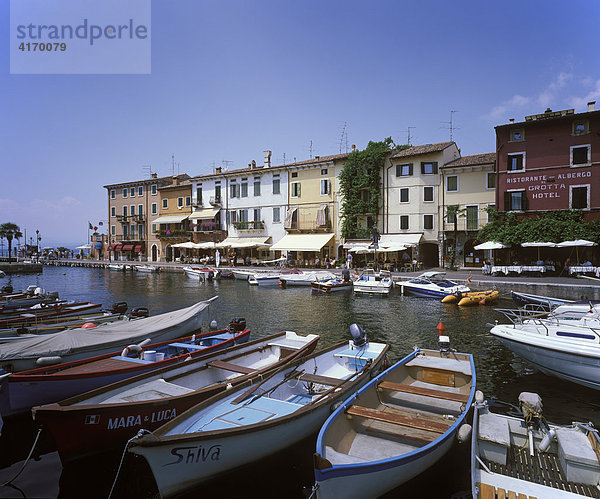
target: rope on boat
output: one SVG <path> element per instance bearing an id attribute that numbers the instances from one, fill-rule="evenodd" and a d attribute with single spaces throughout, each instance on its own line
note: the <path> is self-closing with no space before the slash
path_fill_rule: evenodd
<path id="1" fill-rule="evenodd" d="M 311 492 L 307 499 L 311 499 L 314 497 L 315 497 L 317 490 L 319 486 L 316 482 L 311 488 Z"/>
<path id="2" fill-rule="evenodd" d="M 123 451 L 117 471 L 109 493 L 107 499 L 111 498 L 115 488 L 122 466 L 127 450 L 131 442 L 145 434 L 149 434 L 153 433 L 144 429 L 140 429 L 135 436 L 134 436 L 127 441 Z"/>
<path id="3" fill-rule="evenodd" d="M 17 479 L 25 468 L 29 461 L 33 453 L 38 441 L 41 434 L 43 428 L 39 427 L 36 437 L 35 437 L 33 445 L 28 455 L 20 469 L 15 476 L 6 482 L 1 484 L 0 486 L 6 486 L 11 485 L 13 481 Z"/>

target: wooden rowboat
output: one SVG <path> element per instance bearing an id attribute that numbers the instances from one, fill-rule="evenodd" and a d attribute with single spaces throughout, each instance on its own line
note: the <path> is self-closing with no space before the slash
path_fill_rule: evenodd
<path id="1" fill-rule="evenodd" d="M 319 432 L 314 459 L 316 498 L 354 498 L 377 497 L 397 487 L 433 465 L 448 451 L 471 405 L 475 391 L 475 369 L 472 355 L 445 350 L 416 350 L 378 376 L 349 398 L 332 413 Z"/>
<path id="2" fill-rule="evenodd" d="M 300 336 L 292 332 L 282 332 L 137 376 L 52 404 L 32 408 L 35 421 L 41 423 L 53 436 L 61 459 L 64 463 L 80 456 L 101 452 L 123 444 L 141 429 L 153 430 L 195 405 L 211 396 L 232 388 L 247 380 L 252 380 L 312 352 L 316 346 L 319 337 L 315 335 Z"/>

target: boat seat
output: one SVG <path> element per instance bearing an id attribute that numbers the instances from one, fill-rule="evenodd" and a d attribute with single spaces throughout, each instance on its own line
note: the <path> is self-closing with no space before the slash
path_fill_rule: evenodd
<path id="1" fill-rule="evenodd" d="M 336 378 L 307 373 L 302 373 L 296 377 L 301 381 L 312 383 L 316 383 L 324 385 L 333 386 L 337 386 L 345 380 Z"/>
<path id="2" fill-rule="evenodd" d="M 470 362 L 465 360 L 461 360 L 449 358 L 441 358 L 422 355 L 418 355 L 407 363 L 406 366 L 411 367 L 413 366 L 460 373 L 470 376 L 472 375 Z"/>
<path id="3" fill-rule="evenodd" d="M 361 406 L 351 405 L 345 412 L 351 416 L 356 416 L 383 422 L 390 423 L 413 428 L 442 434 L 450 427 L 448 424 L 432 421 L 426 421 L 419 418 L 406 416 Z"/>
<path id="4" fill-rule="evenodd" d="M 510 445 L 510 430 L 508 420 L 504 417 L 488 412 L 480 414 L 478 425 L 479 453 L 482 458 L 502 465 L 506 465 L 508 452 Z"/>
<path id="5" fill-rule="evenodd" d="M 227 362 L 219 360 L 214 360 L 207 363 L 208 366 L 230 371 L 244 374 L 248 374 L 252 373 L 256 371 L 256 369 Z"/>
<path id="6" fill-rule="evenodd" d="M 452 393 L 444 391 L 410 385 L 397 383 L 387 381 L 383 381 L 378 384 L 378 388 L 383 389 L 420 395 L 454 401 L 464 403 L 468 402 L 470 396 L 468 395 L 457 393 Z"/>
<path id="7" fill-rule="evenodd" d="M 478 499 L 538 499 L 533 496 L 527 496 L 521 493 L 515 493 L 514 491 L 506 490 L 502 488 L 497 488 L 497 490 L 494 486 L 484 483 L 479 483 L 479 481 L 476 485 L 479 492 L 478 495 Z"/>

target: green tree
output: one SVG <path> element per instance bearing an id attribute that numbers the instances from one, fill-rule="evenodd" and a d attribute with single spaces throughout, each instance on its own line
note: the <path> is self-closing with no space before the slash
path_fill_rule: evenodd
<path id="1" fill-rule="evenodd" d="M 390 136 L 384 140 L 379 142 L 370 141 L 365 149 L 351 152 L 340 174 L 340 189 L 343 199 L 340 212 L 341 224 L 341 234 L 345 239 L 360 238 L 367 238 L 371 236 L 371 228 L 361 224 L 361 220 L 368 216 L 374 217 L 373 221 L 377 223 L 377 215 L 379 211 L 381 199 L 381 174 L 387 154 L 394 149 L 399 149 L 408 147 L 407 145 L 396 148 Z"/>
<path id="2" fill-rule="evenodd" d="M 12 243 L 13 239 L 20 239 L 23 235 L 20 230 L 19 226 L 11 222 L 7 222 L 0 225 L 0 238 L 6 238 L 8 243 L 9 263 L 11 262 L 12 247 Z"/>

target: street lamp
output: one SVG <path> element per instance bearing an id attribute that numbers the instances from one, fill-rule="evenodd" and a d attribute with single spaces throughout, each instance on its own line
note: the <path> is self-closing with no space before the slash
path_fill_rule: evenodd
<path id="1" fill-rule="evenodd" d="M 40 246 L 42 237 L 40 235 L 40 231 L 38 230 L 36 230 L 36 234 L 37 244 L 36 248 L 37 252 L 37 259 L 39 262 L 40 254 Z"/>
<path id="2" fill-rule="evenodd" d="M 380 234 L 377 228 L 376 221 L 373 225 L 371 238 L 373 242 L 372 246 L 374 250 L 374 264 L 375 270 L 379 270 L 378 269 L 376 250 L 378 249 L 378 243 L 380 238 Z"/>

